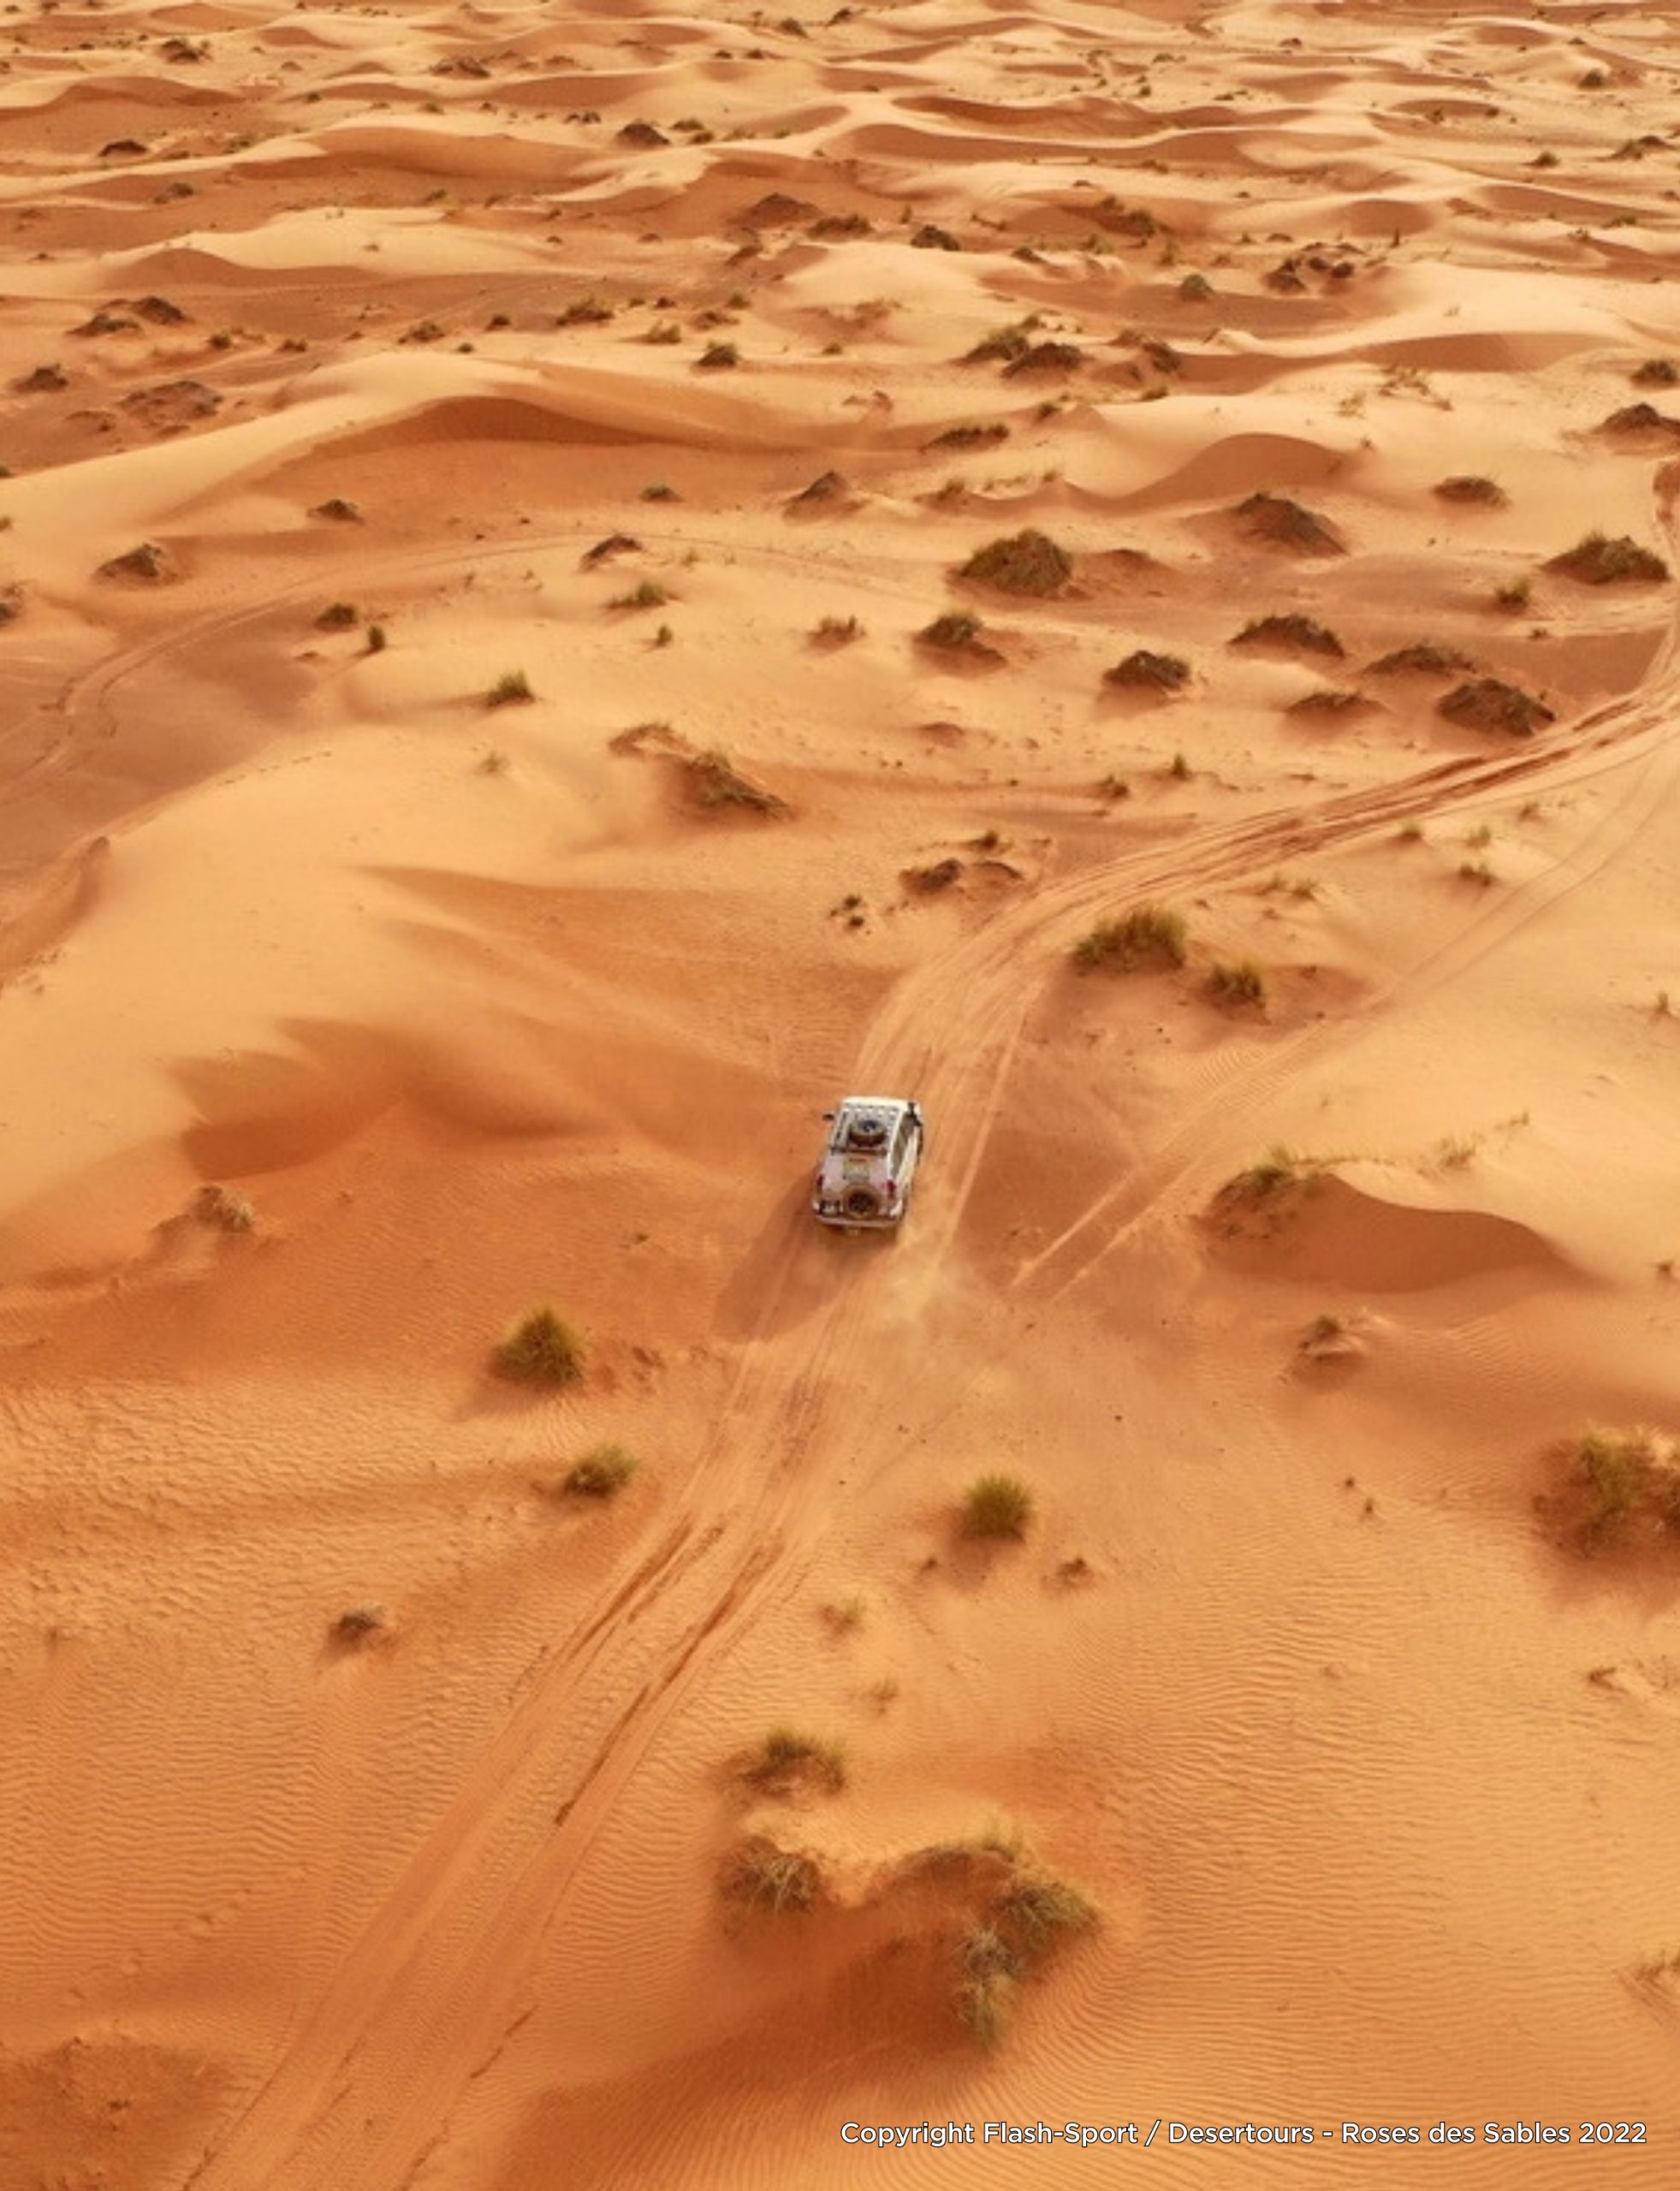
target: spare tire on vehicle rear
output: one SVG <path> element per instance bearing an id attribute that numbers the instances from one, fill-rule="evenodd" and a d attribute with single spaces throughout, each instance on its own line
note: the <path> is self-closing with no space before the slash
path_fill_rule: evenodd
<path id="1" fill-rule="evenodd" d="M 888 1131 L 887 1121 L 875 1114 L 862 1114 L 851 1120 L 847 1137 L 848 1142 L 852 1146 L 874 1148 L 883 1146 L 887 1138 Z"/>
<path id="2" fill-rule="evenodd" d="M 873 1186 L 854 1185 L 847 1190 L 843 1198 L 842 1206 L 845 1214 L 857 1220 L 873 1219 L 880 1214 L 883 1205 L 881 1196 Z"/>

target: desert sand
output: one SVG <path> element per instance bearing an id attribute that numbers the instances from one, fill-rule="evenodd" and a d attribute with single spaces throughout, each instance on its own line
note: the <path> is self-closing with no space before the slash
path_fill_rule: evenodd
<path id="1" fill-rule="evenodd" d="M 827 2191 L 850 2183 L 1669 2187 L 1680 2165 L 1680 1506 L 1662 1511 L 1680 1411 L 1680 680 L 1674 578 L 1680 423 L 1680 104 L 1671 17 L 1641 7 L 867 5 L 773 17 L 738 9 L 24 4 L 0 28 L 0 1656 L 8 1731 L 0 1846 L 0 2185 L 7 2191 Z M 846 1090 L 920 1096 L 930 1141 L 900 1237 L 827 1232 L 806 1208 L 825 1108 Z M 1311 2144 L 865 2149 L 847 2123 L 1304 2126 Z M 548 1386 L 497 1375 L 498 1343 L 543 1303 L 575 1327 L 581 1373 Z M 1032 1503 L 1016 1536 L 965 1532 L 966 1488 L 1002 1472 Z M 611 1497 L 565 1488 L 603 1445 L 640 1462 Z M 1583 2153 L 1581 2123 L 1641 2123 L 1644 2142 Z M 774 1730 L 810 1731 L 813 1753 L 753 1766 Z M 1563 2126 L 1570 2142 L 1488 2142 L 1487 2124 Z M 1141 907 L 1153 951 L 1100 948 Z M 1422 2134 L 1350 2150 L 1344 2123 Z"/>

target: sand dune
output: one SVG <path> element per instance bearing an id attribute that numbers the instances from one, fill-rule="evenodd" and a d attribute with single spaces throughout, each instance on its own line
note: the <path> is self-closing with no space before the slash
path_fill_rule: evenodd
<path id="1" fill-rule="evenodd" d="M 1667 2186 L 1680 2126 L 1675 1765 L 1680 786 L 1671 63 L 1659 18 L 1569 6 L 1515 20 L 1437 8 L 841 9 L 793 16 L 473 6 L 371 13 L 187 3 L 13 15 L 0 41 L 0 1681 L 14 1737 L 0 1792 L 0 2183 L 146 2191 L 684 2191 L 1138 2176 L 1203 2185 Z M 805 1207 L 825 1109 L 848 1088 L 919 1096 L 929 1141 L 901 1237 L 831 1235 Z M 866 2149 L 846 2124 L 1149 2123 L 1310 2127 L 1311 2143 Z M 509 1376 L 500 1344 L 542 1303 L 564 1318 L 547 1386 Z M 1600 2120 L 1644 2126 L 1613 2158 L 1578 2149 Z M 1420 2144 L 1345 2141 L 1345 2123 L 1418 2128 Z M 1490 2141 L 1486 2126 L 1540 2121 L 1570 2141 Z"/>

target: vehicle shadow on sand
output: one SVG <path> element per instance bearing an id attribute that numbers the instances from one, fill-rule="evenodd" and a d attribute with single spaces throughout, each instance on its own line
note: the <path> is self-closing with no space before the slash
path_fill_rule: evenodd
<path id="1" fill-rule="evenodd" d="M 864 1230 L 852 1233 L 819 1223 L 810 1212 L 809 1188 L 796 1183 L 776 1203 L 719 1296 L 714 1316 L 717 1336 L 737 1342 L 777 1335 L 797 1327 L 833 1300 L 836 1291 L 897 1245 L 894 1232 Z"/>

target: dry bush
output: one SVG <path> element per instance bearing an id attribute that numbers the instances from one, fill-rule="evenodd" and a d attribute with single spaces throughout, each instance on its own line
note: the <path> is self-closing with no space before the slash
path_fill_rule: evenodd
<path id="1" fill-rule="evenodd" d="M 822 1878 L 815 1861 L 803 1853 L 784 1850 L 766 1837 L 752 1837 L 734 1851 L 726 1863 L 721 1882 L 724 1893 L 757 1910 L 776 1916 L 806 1910 L 818 1899 Z"/>
<path id="2" fill-rule="evenodd" d="M 1324 518 L 1291 500 L 1256 490 L 1237 506 L 1236 513 L 1253 536 L 1275 545 L 1305 554 L 1345 554 L 1343 543 Z"/>
<path id="3" fill-rule="evenodd" d="M 1492 678 L 1481 678 L 1462 683 L 1438 703 L 1438 713 L 1458 726 L 1480 731 L 1529 736 L 1556 720 L 1554 711 L 1536 698 L 1505 681 Z"/>
<path id="4" fill-rule="evenodd" d="M 531 702 L 535 697 L 525 674 L 521 668 L 502 673 L 485 694 L 485 705 L 490 708 Z"/>
<path id="5" fill-rule="evenodd" d="M 1267 997 L 1264 973 L 1256 961 L 1246 959 L 1232 962 L 1215 961 L 1208 970 L 1206 984 L 1209 995 L 1220 1006 L 1231 1009 L 1246 1008 L 1263 1009 Z"/>
<path id="6" fill-rule="evenodd" d="M 1437 483 L 1433 490 L 1439 499 L 1453 504 L 1489 507 L 1504 507 L 1509 500 L 1505 491 L 1494 480 L 1481 475 L 1453 475 Z"/>
<path id="7" fill-rule="evenodd" d="M 555 1386 L 569 1386 L 581 1379 L 586 1354 L 579 1333 L 552 1307 L 545 1304 L 529 1312 L 496 1348 L 494 1363 L 502 1375 L 517 1381 Z"/>
<path id="8" fill-rule="evenodd" d="M 1337 657 L 1344 657 L 1345 650 L 1337 634 L 1321 623 L 1302 613 L 1273 614 L 1248 622 L 1230 643 L 1234 645 L 1276 644 Z"/>
<path id="9" fill-rule="evenodd" d="M 782 1725 L 772 1729 L 740 1766 L 741 1776 L 750 1785 L 773 1792 L 784 1792 L 796 1786 L 813 1787 L 836 1793 L 846 1784 L 847 1766 L 844 1747 L 797 1728 Z"/>
<path id="10" fill-rule="evenodd" d="M 1182 658 L 1141 649 L 1133 651 L 1104 673 L 1104 682 L 1118 687 L 1152 689 L 1169 693 L 1181 689 L 1190 681 L 1190 668 Z"/>
<path id="11" fill-rule="evenodd" d="M 1180 967 L 1186 962 L 1188 930 L 1184 917 L 1176 911 L 1154 904 L 1143 904 L 1119 917 L 1099 923 L 1073 947 L 1073 956 L 1078 966 L 1128 971 L 1144 967 Z"/>
<path id="12" fill-rule="evenodd" d="M 632 1478 L 639 1468 L 638 1457 L 620 1443 L 603 1443 L 591 1449 L 573 1464 L 562 1480 L 561 1489 L 572 1495 L 605 1499 L 615 1496 Z"/>
<path id="13" fill-rule="evenodd" d="M 962 567 L 959 576 L 1010 593 L 1042 597 L 1056 593 L 1072 574 L 1072 557 L 1042 532 L 1028 527 L 1014 536 L 997 538 L 974 552 Z"/>
<path id="14" fill-rule="evenodd" d="M 959 1510 L 962 1530 L 965 1535 L 982 1539 L 1018 1539 L 1024 1535 L 1033 1518 L 1036 1503 L 1031 1488 L 1020 1479 L 1003 1472 L 993 1472 L 977 1478 L 964 1495 Z"/>
<path id="15" fill-rule="evenodd" d="M 1664 559 L 1625 535 L 1612 538 L 1595 528 L 1588 533 L 1570 549 L 1551 559 L 1546 567 L 1587 584 L 1598 585 L 1623 582 L 1652 582 L 1665 580 L 1670 574 Z"/>

